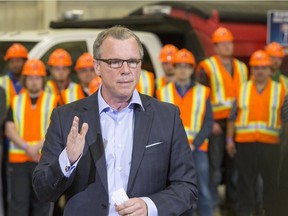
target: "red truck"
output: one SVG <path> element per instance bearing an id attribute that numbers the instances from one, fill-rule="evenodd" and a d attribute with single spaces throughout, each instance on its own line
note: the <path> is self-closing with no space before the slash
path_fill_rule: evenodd
<path id="1" fill-rule="evenodd" d="M 288 5 L 286 1 L 272 1 L 268 2 L 260 1 L 231 1 L 227 2 L 223 1 L 219 2 L 213 1 L 201 1 L 197 2 L 191 1 L 161 1 L 144 6 L 132 12 L 127 17 L 112 19 L 104 19 L 80 21 L 68 22 L 51 22 L 51 28 L 106 28 L 117 24 L 126 26 L 134 30 L 152 32 L 158 35 L 163 44 L 172 43 L 180 48 L 185 47 L 195 54 L 197 61 L 201 60 L 213 54 L 213 45 L 210 38 L 212 33 L 217 27 L 222 26 L 226 27 L 233 33 L 235 41 L 234 52 L 235 56 L 247 63 L 249 58 L 255 50 L 264 48 L 267 41 L 267 14 L 268 10 L 288 10 Z M 286 58 L 282 67 L 288 66 L 288 62 Z"/>

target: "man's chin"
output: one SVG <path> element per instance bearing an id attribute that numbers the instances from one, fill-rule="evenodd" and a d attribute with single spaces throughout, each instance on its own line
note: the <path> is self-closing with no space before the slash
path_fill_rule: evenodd
<path id="1" fill-rule="evenodd" d="M 36 94 L 41 92 L 41 89 L 28 89 L 28 92 L 32 94 Z"/>

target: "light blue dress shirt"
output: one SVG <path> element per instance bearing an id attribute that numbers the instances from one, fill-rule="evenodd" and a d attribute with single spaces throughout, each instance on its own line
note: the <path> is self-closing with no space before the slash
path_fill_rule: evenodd
<path id="1" fill-rule="evenodd" d="M 115 204 L 111 198 L 113 192 L 121 188 L 127 191 L 128 182 L 131 164 L 133 144 L 134 124 L 134 105 L 140 105 L 144 111 L 144 109 L 138 92 L 134 90 L 131 100 L 128 106 L 120 111 L 117 110 L 109 106 L 105 101 L 100 93 L 101 91 L 101 86 L 98 96 L 100 121 L 106 160 L 109 197 L 109 216 L 119 215 L 115 210 Z M 66 149 L 65 148 L 60 155 L 59 161 L 63 174 L 67 177 L 69 177 L 79 162 L 80 158 L 71 166 L 68 159 Z M 140 197 L 146 202 L 148 209 L 148 216 L 157 216 L 158 212 L 155 204 L 149 197 Z"/>

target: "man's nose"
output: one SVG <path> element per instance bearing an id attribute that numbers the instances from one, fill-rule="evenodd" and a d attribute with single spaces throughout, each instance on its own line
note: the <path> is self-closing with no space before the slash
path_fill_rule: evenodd
<path id="1" fill-rule="evenodd" d="M 129 67 L 127 62 L 125 62 L 127 61 L 123 62 L 122 69 L 122 73 L 123 73 L 127 74 L 131 72 L 130 67 Z"/>

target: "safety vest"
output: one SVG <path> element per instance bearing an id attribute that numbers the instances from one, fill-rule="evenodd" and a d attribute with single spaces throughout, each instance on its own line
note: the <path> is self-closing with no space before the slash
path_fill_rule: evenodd
<path id="1" fill-rule="evenodd" d="M 224 119 L 229 116 L 232 105 L 235 99 L 236 94 L 241 84 L 247 81 L 248 72 L 247 67 L 244 63 L 234 58 L 232 62 L 233 70 L 233 78 L 230 74 L 226 69 L 220 60 L 218 56 L 213 56 L 199 63 L 199 69 L 203 68 L 207 75 L 210 81 L 211 93 L 211 101 L 214 117 L 215 120 Z"/>
<path id="2" fill-rule="evenodd" d="M 52 94 L 59 95 L 60 95 L 60 93 L 56 84 L 53 80 L 48 80 L 45 85 L 45 92 Z"/>
<path id="3" fill-rule="evenodd" d="M 269 80 L 263 92 L 259 93 L 253 80 L 251 80 L 241 86 L 237 100 L 238 111 L 236 120 L 235 125 L 235 136 L 236 134 L 235 140 L 240 143 L 245 142 L 261 142 L 271 144 L 279 144 L 279 134 L 281 126 L 281 120 L 280 118 L 281 108 L 283 104 L 285 95 L 285 91 L 279 83 Z"/>
<path id="4" fill-rule="evenodd" d="M 210 91 L 209 88 L 197 83 L 187 92 L 183 98 L 178 94 L 176 87 L 174 82 L 172 82 L 157 91 L 157 98 L 162 101 L 174 104 L 178 106 L 180 110 L 180 116 L 182 120 L 187 136 L 189 144 L 193 144 L 194 139 L 200 131 L 202 127 L 206 111 L 206 102 L 209 96 Z M 202 145 L 198 148 L 201 150 L 206 152 L 208 149 L 208 138 L 206 138 Z"/>
<path id="5" fill-rule="evenodd" d="M 70 88 L 68 88 L 62 91 L 62 99 L 64 104 L 70 103 L 77 100 L 81 99 L 85 97 L 85 95 L 82 89 L 82 86 L 79 84 L 75 84 L 77 85 L 74 85 Z"/>
<path id="6" fill-rule="evenodd" d="M 11 103 L 13 99 L 17 94 L 17 93 L 11 80 L 9 76 L 7 75 L 0 77 L 0 86 L 5 90 L 6 94 L 6 102 L 7 108 L 10 107 Z"/>
<path id="7" fill-rule="evenodd" d="M 281 74 L 279 78 L 279 81 L 281 85 L 282 85 L 285 90 L 286 94 L 288 94 L 287 90 L 288 92 L 288 77 L 284 76 L 286 75 Z"/>
<path id="8" fill-rule="evenodd" d="M 26 90 L 25 92 L 18 95 L 14 97 L 12 104 L 13 118 L 18 134 L 26 141 L 28 145 L 34 145 L 38 143 L 44 139 L 46 131 L 50 122 L 50 116 L 53 110 L 57 105 L 58 100 L 56 95 L 49 94 L 43 91 L 38 98 L 35 106 L 32 106 L 32 102 Z M 29 161 L 33 161 L 28 157 L 23 149 L 19 148 L 10 140 L 9 153 L 9 161 L 12 163 L 21 163 Z"/>
<path id="9" fill-rule="evenodd" d="M 136 88 L 140 93 L 145 94 L 150 96 L 154 96 L 154 87 L 155 89 L 154 75 L 153 73 L 142 69 L 141 72 L 138 84 L 137 84 Z"/>
<path id="10" fill-rule="evenodd" d="M 48 80 L 46 83 L 45 88 L 45 92 L 52 94 L 54 94 L 58 96 L 58 100 L 61 105 L 65 104 L 64 103 L 62 96 L 62 92 L 59 92 L 59 90 L 56 84 L 53 80 Z M 67 88 L 70 89 L 70 88 L 74 88 L 77 84 L 73 82 L 69 82 L 69 84 Z"/>
<path id="11" fill-rule="evenodd" d="M 168 84 L 167 80 L 165 76 L 163 76 L 156 79 L 156 85 L 157 89 L 159 89 L 163 87 Z"/>

